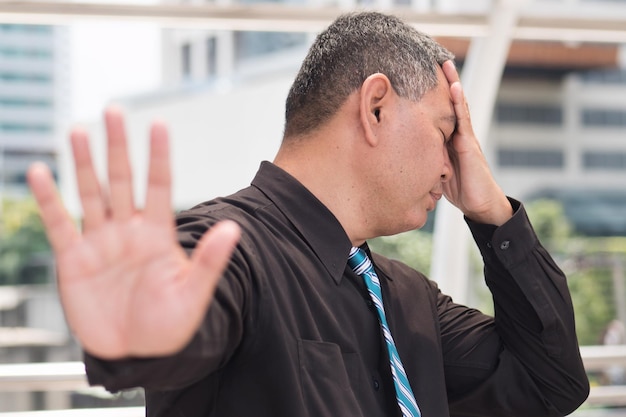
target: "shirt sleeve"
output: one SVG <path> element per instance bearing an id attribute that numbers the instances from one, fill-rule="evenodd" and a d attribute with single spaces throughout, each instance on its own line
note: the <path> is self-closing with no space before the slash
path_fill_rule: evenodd
<path id="1" fill-rule="evenodd" d="M 475 223 L 466 219 L 483 258 L 486 283 L 493 295 L 495 320 L 490 319 L 476 311 L 454 304 L 450 298 L 442 295 L 438 302 L 442 331 L 442 338 L 451 412 L 453 416 L 485 416 L 484 410 L 492 410 L 495 417 L 514 416 L 518 417 L 561 416 L 571 413 L 586 399 L 589 389 L 588 380 L 582 363 L 575 331 L 574 312 L 565 276 L 539 242 L 522 205 L 517 201 L 510 199 L 515 212 L 512 218 L 500 227 Z"/>

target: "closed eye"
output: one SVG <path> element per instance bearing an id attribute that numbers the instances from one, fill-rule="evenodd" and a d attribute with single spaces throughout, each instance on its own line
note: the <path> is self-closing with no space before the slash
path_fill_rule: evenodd
<path id="1" fill-rule="evenodd" d="M 455 128 L 449 135 L 447 134 L 445 133 L 447 132 L 441 131 L 441 132 L 444 143 L 444 144 L 449 145 L 452 140 L 453 137 L 456 130 Z"/>
<path id="2" fill-rule="evenodd" d="M 452 139 L 456 131 L 457 125 L 457 119 L 455 115 L 450 115 L 442 118 L 442 122 L 444 123 L 443 127 L 441 130 L 442 135 L 444 139 L 444 143 L 449 143 Z M 449 135 L 445 133 L 449 131 Z"/>

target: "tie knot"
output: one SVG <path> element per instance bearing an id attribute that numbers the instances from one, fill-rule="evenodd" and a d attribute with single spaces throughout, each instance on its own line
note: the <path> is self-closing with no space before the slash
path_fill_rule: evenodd
<path id="1" fill-rule="evenodd" d="M 371 262 L 364 250 L 356 247 L 352 247 L 349 256 L 348 260 L 348 264 L 351 268 L 357 275 L 361 275 L 371 267 Z"/>

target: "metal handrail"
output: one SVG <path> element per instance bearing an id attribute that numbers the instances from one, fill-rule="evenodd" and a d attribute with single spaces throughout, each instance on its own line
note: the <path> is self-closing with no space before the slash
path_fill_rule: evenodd
<path id="1" fill-rule="evenodd" d="M 580 349 L 584 365 L 587 372 L 601 371 L 611 367 L 624 367 L 626 370 L 626 345 L 604 345 L 600 346 L 582 346 Z M 589 396 L 585 404 L 590 405 L 626 406 L 626 385 L 613 385 L 609 386 L 593 386 L 591 387 Z"/>
<path id="2" fill-rule="evenodd" d="M 614 385 L 610 386 L 591 386 L 590 393 L 585 403 L 587 405 L 621 406 L 626 406 L 626 385 Z"/>
<path id="3" fill-rule="evenodd" d="M 622 366 L 626 367 L 626 345 L 600 345 L 596 346 L 581 346 L 580 351 L 586 371 L 598 371 L 613 366 Z"/>
<path id="4" fill-rule="evenodd" d="M 0 391 L 16 392 L 17 391 L 60 391 L 84 389 L 89 387 L 86 377 L 84 364 L 81 362 L 51 362 L 49 363 L 32 363 L 6 364 L 0 365 Z"/>

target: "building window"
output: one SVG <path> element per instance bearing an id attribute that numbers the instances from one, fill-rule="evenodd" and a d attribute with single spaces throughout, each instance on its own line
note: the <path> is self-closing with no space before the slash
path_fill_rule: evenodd
<path id="1" fill-rule="evenodd" d="M 55 179 L 58 179 L 57 172 L 57 154 L 53 151 L 45 151 L 16 149 L 5 149 L 0 151 L 0 159 L 6 161 L 12 161 L 8 164 L 0 165 L 0 176 L 4 184 L 10 186 L 26 186 L 26 173 L 29 167 L 36 161 L 44 162 L 51 170 Z"/>
<path id="2" fill-rule="evenodd" d="M 626 126 L 626 111 L 613 109 L 582 109 L 582 122 L 584 126 L 601 127 L 622 127 Z"/>
<path id="3" fill-rule="evenodd" d="M 591 170 L 626 170 L 626 153 L 617 151 L 609 152 L 611 151 L 585 151 L 582 156 L 584 168 Z"/>
<path id="4" fill-rule="evenodd" d="M 207 75 L 212 76 L 216 75 L 217 71 L 217 41 L 215 37 L 211 37 L 206 40 L 207 64 Z"/>
<path id="5" fill-rule="evenodd" d="M 0 80 L 4 81 L 19 82 L 49 83 L 52 81 L 52 76 L 45 74 L 28 74 L 22 73 L 4 72 L 0 72 Z"/>
<path id="6" fill-rule="evenodd" d="M 282 50 L 306 44 L 308 34 L 304 33 L 276 32 L 259 32 L 247 31 L 243 32 L 239 31 L 235 33 L 236 51 L 236 59 L 240 62 L 250 58 L 256 57 L 273 52 Z"/>
<path id="7" fill-rule="evenodd" d="M 0 24 L 0 30 L 4 32 L 16 32 L 29 33 L 44 34 L 48 34 L 52 33 L 52 27 L 48 26 L 35 25 L 17 24 Z"/>
<path id="8" fill-rule="evenodd" d="M 52 132 L 52 126 L 45 124 L 27 124 L 7 122 L 5 123 L 0 123 L 0 131 L 14 133 L 22 133 L 26 132 L 33 133 L 48 133 Z"/>
<path id="9" fill-rule="evenodd" d="M 22 49 L 11 47 L 0 47 L 0 56 L 3 56 L 13 58 L 43 59 L 49 59 L 53 58 L 53 52 L 49 50 L 33 48 L 28 48 Z"/>
<path id="10" fill-rule="evenodd" d="M 497 154 L 498 164 L 500 167 L 511 168 L 546 168 L 556 169 L 564 167 L 564 153 L 560 150 L 528 149 L 500 149 Z"/>
<path id="11" fill-rule="evenodd" d="M 561 125 L 563 121 L 563 111 L 561 107 L 555 105 L 531 104 L 497 103 L 495 111 L 495 118 L 497 122 L 502 124 L 509 123 L 533 124 L 548 125 Z"/>
<path id="12" fill-rule="evenodd" d="M 191 74 L 191 62 L 192 58 L 191 53 L 191 43 L 186 43 L 182 45 L 181 54 L 181 66 L 182 74 L 183 78 L 190 78 Z"/>
<path id="13" fill-rule="evenodd" d="M 26 107 L 35 108 L 50 108 L 53 104 L 51 100 L 30 98 L 0 97 L 0 107 L 5 107 L 22 108 Z"/>
<path id="14" fill-rule="evenodd" d="M 610 70 L 606 70 L 592 71 L 584 72 L 580 73 L 580 78 L 583 83 L 590 84 L 626 84 L 626 70 L 622 69 L 612 69 Z"/>

